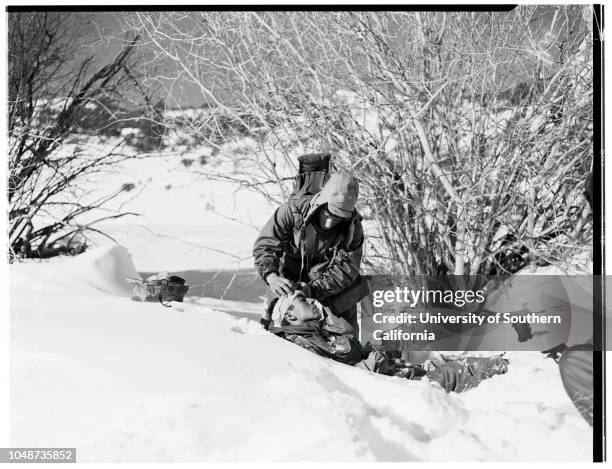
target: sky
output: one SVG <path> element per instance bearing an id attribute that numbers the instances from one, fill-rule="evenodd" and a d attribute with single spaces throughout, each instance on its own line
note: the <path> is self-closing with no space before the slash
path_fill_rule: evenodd
<path id="1" fill-rule="evenodd" d="M 79 12 L 72 14 L 71 20 L 79 32 L 78 42 L 84 55 L 93 55 L 92 68 L 97 69 L 111 62 L 121 51 L 125 45 L 125 41 L 134 35 L 125 32 L 122 19 L 128 13 L 118 12 Z M 199 107 L 202 102 L 201 97 L 197 89 L 188 83 L 182 81 L 176 88 L 174 98 L 181 106 L 190 107 Z M 136 54 L 143 55 L 142 51 L 137 50 Z M 165 66 L 171 66 L 170 61 Z"/>
<path id="2" fill-rule="evenodd" d="M 71 17 L 79 32 L 78 42 L 82 48 L 83 54 L 94 55 L 93 67 L 98 68 L 110 62 L 121 50 L 127 37 L 126 33 L 122 27 L 122 21 L 128 13 L 120 12 L 90 12 L 74 13 Z M 202 103 L 202 98 L 197 88 L 183 80 L 173 89 L 171 98 L 168 102 L 177 103 L 183 107 L 199 107 Z M 554 10 L 554 6 L 542 6 L 542 21 L 540 34 L 548 29 Z M 166 62 L 163 67 L 173 67 L 172 63 Z M 142 55 L 142 51 L 135 52 Z M 141 63 L 145 61 L 140 59 Z"/>

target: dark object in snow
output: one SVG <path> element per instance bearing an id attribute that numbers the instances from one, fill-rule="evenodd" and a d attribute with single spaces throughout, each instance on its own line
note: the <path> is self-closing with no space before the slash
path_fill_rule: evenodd
<path id="1" fill-rule="evenodd" d="M 533 338 L 533 333 L 530 324 L 526 323 L 522 323 L 518 324 L 513 324 L 512 327 L 516 331 L 518 338 L 518 342 L 525 342 L 528 340 Z"/>
<path id="2" fill-rule="evenodd" d="M 545 358 L 551 358 L 556 362 L 558 363 L 561 355 L 568 347 L 565 343 L 562 343 L 550 349 L 542 351 L 541 353 L 546 354 Z"/>
<path id="3" fill-rule="evenodd" d="M 189 288 L 185 283 L 185 279 L 178 276 L 171 275 L 166 272 L 161 272 L 151 276 L 144 280 L 140 279 L 126 278 L 132 287 L 132 295 L 131 299 L 134 301 L 160 302 L 165 306 L 170 306 L 166 303 L 173 301 L 182 302 L 185 295 Z"/>
<path id="4" fill-rule="evenodd" d="M 128 192 L 132 191 L 137 186 L 133 183 L 124 183 L 121 187 L 120 191 Z"/>

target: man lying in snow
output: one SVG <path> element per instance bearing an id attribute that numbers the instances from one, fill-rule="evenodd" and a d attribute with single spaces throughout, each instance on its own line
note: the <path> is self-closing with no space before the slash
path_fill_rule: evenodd
<path id="1" fill-rule="evenodd" d="M 272 333 L 322 356 L 350 365 L 381 374 L 404 377 L 408 379 L 419 379 L 425 376 L 431 381 L 439 383 L 446 391 L 462 392 L 477 386 L 481 381 L 494 375 L 506 373 L 509 361 L 500 355 L 486 358 L 474 357 L 444 357 L 445 361 L 440 362 L 430 361 L 421 365 L 414 365 L 397 358 L 392 358 L 382 347 L 367 345 L 363 347 L 355 337 L 353 328 L 346 319 L 333 315 L 329 309 L 314 299 L 305 297 L 301 291 L 297 291 L 291 295 L 276 299 L 269 306 L 272 321 L 268 329 Z"/>

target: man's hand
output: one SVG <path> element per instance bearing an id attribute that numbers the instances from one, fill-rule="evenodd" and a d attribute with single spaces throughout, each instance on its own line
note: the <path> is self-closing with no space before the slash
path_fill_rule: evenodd
<path id="1" fill-rule="evenodd" d="M 293 293 L 295 288 L 294 283 L 290 280 L 275 273 L 271 273 L 266 276 L 266 281 L 273 293 L 279 296 L 287 296 Z"/>

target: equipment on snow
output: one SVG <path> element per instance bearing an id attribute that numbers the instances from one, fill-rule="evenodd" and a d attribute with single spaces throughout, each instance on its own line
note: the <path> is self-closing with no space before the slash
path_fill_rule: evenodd
<path id="1" fill-rule="evenodd" d="M 126 278 L 132 287 L 132 295 L 131 299 L 135 301 L 142 301 L 153 302 L 158 301 L 169 308 L 168 302 L 173 301 L 182 302 L 185 295 L 189 288 L 185 283 L 185 279 L 175 275 L 171 275 L 167 272 L 161 272 L 151 276 L 144 280 L 132 278 Z"/>

